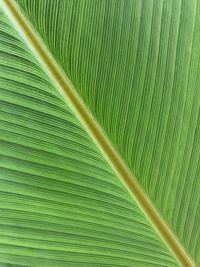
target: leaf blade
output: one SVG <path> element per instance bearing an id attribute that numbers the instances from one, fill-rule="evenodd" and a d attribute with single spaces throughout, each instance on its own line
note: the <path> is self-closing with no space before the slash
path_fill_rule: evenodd
<path id="1" fill-rule="evenodd" d="M 54 17 L 50 7 L 45 6 L 39 7 L 36 1 L 30 5 L 23 1 L 19 2 L 37 30 L 43 37 L 51 51 L 72 81 L 80 94 L 93 113 L 140 182 L 151 199 L 186 249 L 199 265 L 199 204 L 199 188 L 198 184 L 200 151 L 199 134 L 199 81 L 198 76 L 199 68 L 198 63 L 200 51 L 198 47 L 199 39 L 199 5 L 198 1 L 184 1 L 122 1 L 118 4 L 114 2 L 92 2 L 89 8 L 84 1 L 80 3 L 47 1 L 53 7 L 59 9 L 61 28 L 51 33 L 48 27 L 43 30 L 38 23 L 39 19 L 33 17 L 32 7 Z M 52 42 L 53 38 L 68 44 L 61 50 L 57 42 Z M 121 125 L 119 134 L 117 128 Z M 120 110 L 123 106 L 124 113 Z M 47 19 L 44 24 L 48 24 Z M 66 24 L 66 20 L 70 22 Z"/>
<path id="2" fill-rule="evenodd" d="M 1 29 L 4 33 L 10 32 L 9 37 L 5 34 L 0 36 L 6 41 L 6 49 L 13 51 L 13 45 L 9 45 L 11 40 L 18 45 L 15 49 L 21 56 L 29 59 L 29 63 L 21 68 L 15 75 L 7 77 L 8 69 L 14 73 L 20 64 L 19 57 L 17 63 L 15 56 L 11 56 L 6 66 L 1 65 L 1 110 L 2 114 L 1 127 L 1 205 L 1 261 L 24 265 L 30 264 L 34 266 L 68 265 L 73 266 L 101 266 L 132 266 L 133 262 L 139 266 L 153 266 L 162 264 L 164 266 L 177 266 L 177 264 L 147 221 L 136 205 L 127 194 L 110 168 L 101 156 L 92 141 L 84 131 L 77 120 L 56 94 L 55 88 L 48 82 L 46 87 L 47 76 L 43 72 L 15 31 L 11 27 L 5 17 L 1 13 Z M 77 156 L 77 149 L 84 152 L 86 149 L 90 173 L 95 174 L 96 182 L 89 175 L 84 160 L 81 164 L 81 158 L 75 158 L 77 164 L 73 164 L 73 158 L 72 149 Z M 36 91 L 27 91 L 30 80 L 28 73 L 34 68 L 37 75 L 31 76 L 34 87 L 40 89 L 40 94 Z M 68 139 L 69 146 L 65 145 L 61 155 L 55 157 L 55 150 L 62 147 Z M 74 240 L 78 232 L 84 240 L 80 245 L 80 236 L 75 242 Z M 65 239 L 65 245 L 62 250 L 59 243 Z M 145 235 L 145 243 L 140 241 L 141 235 Z M 13 86 L 14 90 L 9 90 L 9 81 Z M 77 134 L 82 142 L 76 142 Z M 47 136 L 51 138 L 51 142 L 47 142 Z M 88 251 L 87 244 L 94 253 Z M 1 56 L 1 63 L 6 61 Z M 43 238 L 43 242 L 39 239 L 40 234 Z M 159 250 L 161 257 L 156 257 Z M 40 144 L 42 150 L 37 149 Z M 82 217 L 85 216 L 85 225 Z M 103 236 L 105 241 L 100 241 Z M 74 250 L 70 247 L 74 244 Z M 52 103 L 48 104 L 50 98 Z M 23 128 L 23 135 L 20 134 Z M 43 211 L 38 215 L 39 210 Z M 76 213 L 76 220 L 73 219 Z"/>

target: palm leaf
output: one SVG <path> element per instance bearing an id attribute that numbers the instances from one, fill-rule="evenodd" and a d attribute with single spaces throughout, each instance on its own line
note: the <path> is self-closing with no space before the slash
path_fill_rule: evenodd
<path id="1" fill-rule="evenodd" d="M 133 0 L 96 0 L 40 0 L 24 1 L 3 0 L 0 15 L 0 166 L 0 264 L 8 266 L 105 266 L 198 266 L 200 262 L 200 217 L 200 191 L 199 174 L 200 132 L 199 109 L 200 105 L 199 72 L 200 47 L 199 49 L 200 3 L 196 0 L 157 0 L 151 1 Z"/>

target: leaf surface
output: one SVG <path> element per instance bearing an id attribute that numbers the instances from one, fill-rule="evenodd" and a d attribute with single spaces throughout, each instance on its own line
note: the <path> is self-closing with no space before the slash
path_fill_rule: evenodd
<path id="1" fill-rule="evenodd" d="M 53 0 L 29 1 L 17 0 L 23 10 L 73 84 L 79 94 L 107 134 L 111 142 L 133 172 L 142 187 L 181 244 L 196 263 L 200 264 L 199 244 L 200 240 L 199 169 L 200 138 L 199 108 L 200 104 L 199 75 L 199 30 L 200 22 L 198 1 L 192 0 L 178 1 L 75 1 Z M 55 86 L 3 13 L 1 17 L 0 54 L 1 96 L 1 172 L 1 218 L 2 230 L 0 260 L 23 265 L 42 266 L 179 266 L 172 254 L 130 196 L 83 127 L 59 94 Z"/>

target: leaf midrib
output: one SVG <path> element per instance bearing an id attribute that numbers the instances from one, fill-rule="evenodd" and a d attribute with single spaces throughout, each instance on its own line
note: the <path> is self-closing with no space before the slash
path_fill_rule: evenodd
<path id="1" fill-rule="evenodd" d="M 104 131 L 89 110 L 77 93 L 76 90 L 61 68 L 56 62 L 56 61 L 47 49 L 43 41 L 34 30 L 28 20 L 25 18 L 17 4 L 14 0 L 2 0 L 2 5 L 3 9 L 15 26 L 17 26 L 19 32 L 40 62 L 47 73 L 55 84 L 60 93 L 76 115 L 105 157 L 110 165 L 118 175 L 121 181 L 126 187 L 132 197 L 140 207 L 155 229 L 183 267 L 194 267 L 195 265 L 172 231 L 169 228 L 141 187 L 134 176 L 129 169 L 106 135 Z"/>

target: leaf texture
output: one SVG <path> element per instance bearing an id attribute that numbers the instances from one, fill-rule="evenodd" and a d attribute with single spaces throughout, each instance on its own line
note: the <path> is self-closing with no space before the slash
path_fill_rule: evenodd
<path id="1" fill-rule="evenodd" d="M 83 98 L 129 166 L 162 215 L 198 264 L 200 264 L 200 229 L 199 225 L 200 217 L 200 184 L 199 180 L 200 168 L 199 162 L 200 144 L 200 119 L 199 115 L 200 99 L 199 60 L 200 56 L 199 39 L 200 16 L 200 2 L 195 0 L 160 1 L 93 1 L 89 4 L 85 1 L 42 1 L 42 5 L 35 1 L 28 1 L 18 0 L 24 11 L 43 38 L 57 60 L 66 72 Z M 54 29 L 48 27 L 50 17 Z"/>
<path id="2" fill-rule="evenodd" d="M 24 12 L 40 35 L 83 99 L 114 145 L 135 175 L 141 185 L 167 223 L 198 266 L 200 262 L 200 184 L 199 179 L 200 127 L 199 106 L 200 108 L 199 71 L 200 47 L 199 49 L 200 3 L 196 0 L 104 1 L 42 0 L 38 1 L 17 0 Z M 2 179 L 5 192 L 2 217 L 14 224 L 7 229 L 4 246 L 9 243 L 10 249 L 6 247 L 2 253 L 4 259 L 19 260 L 18 264 L 28 264 L 31 256 L 33 266 L 55 265 L 59 266 L 107 266 L 178 266 L 173 257 L 130 197 L 82 127 L 58 94 L 56 89 L 2 13 L 1 18 L 1 82 L 4 119 L 1 150 L 2 158 Z M 17 202 L 21 213 L 8 210 Z M 31 228 L 36 225 L 28 239 L 26 229 Z M 12 196 L 16 197 L 8 205 L 6 200 Z M 27 242 L 23 249 L 19 248 L 25 238 Z M 59 239 L 53 230 L 62 234 Z M 34 236 L 38 242 L 36 247 L 36 241 L 31 241 Z M 53 204 L 53 212 L 48 211 Z M 15 224 L 19 225 L 13 230 Z"/>
<path id="3" fill-rule="evenodd" d="M 14 266 L 134 266 L 178 266 L 176 261 L 122 185 L 81 125 L 61 98 L 57 91 L 17 33 L 10 24 L 5 15 L 1 12 L 0 17 L 0 119 L 0 181 L 1 185 L 0 202 L 0 262 Z"/>

